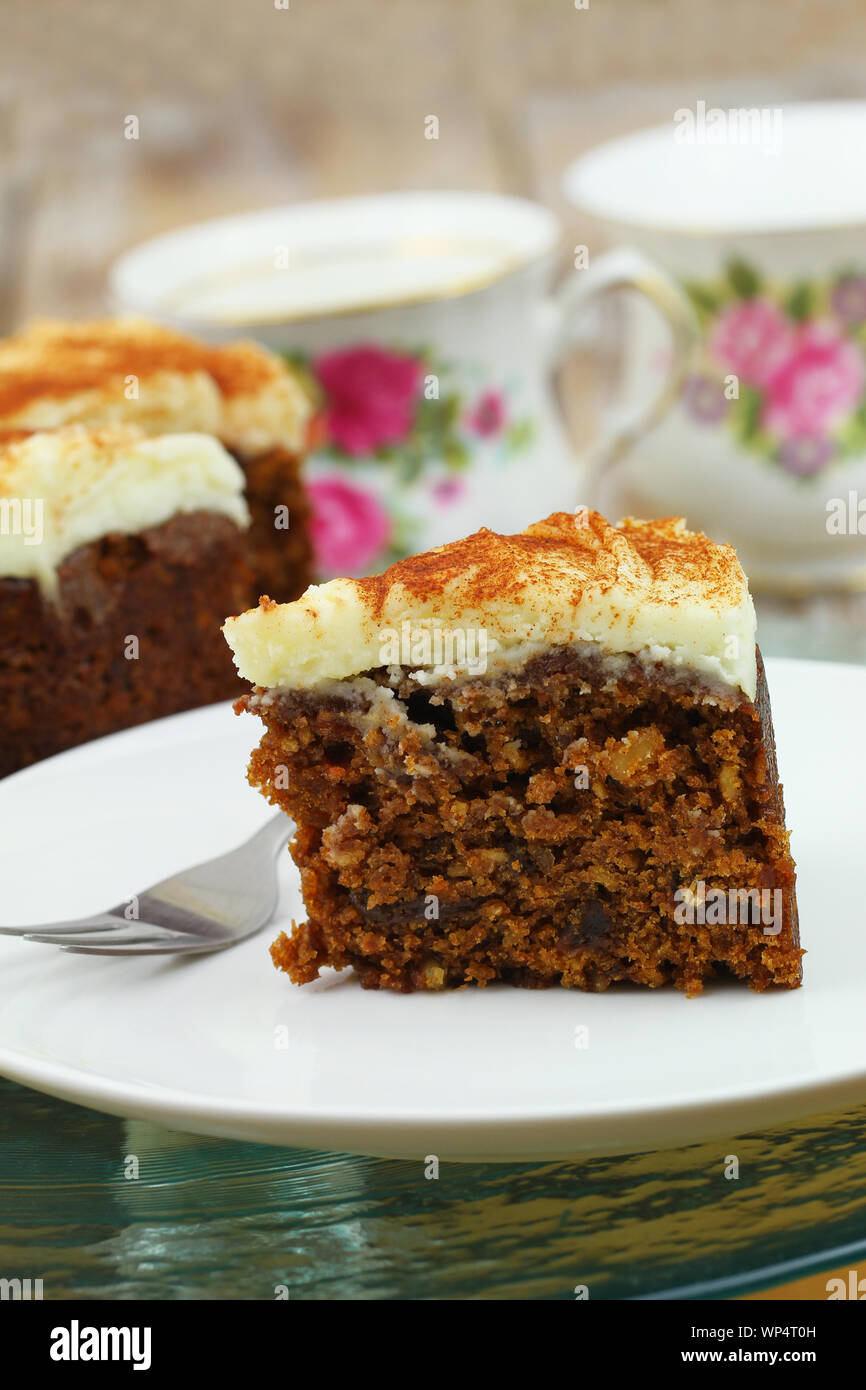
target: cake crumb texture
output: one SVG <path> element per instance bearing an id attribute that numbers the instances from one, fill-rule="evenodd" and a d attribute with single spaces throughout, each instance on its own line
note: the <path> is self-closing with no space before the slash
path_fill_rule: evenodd
<path id="1" fill-rule="evenodd" d="M 759 659 L 756 702 L 735 691 L 719 700 L 683 676 L 624 657 L 614 668 L 590 648 L 566 647 L 532 659 L 520 671 L 429 689 L 405 673 L 395 688 L 376 670 L 326 693 L 299 690 L 248 694 L 235 707 L 258 713 L 267 728 L 250 764 L 249 781 L 297 821 L 291 852 L 300 871 L 307 919 L 273 943 L 272 960 L 299 985 L 316 979 L 323 967 L 354 968 L 363 986 L 409 992 L 502 982 L 528 987 L 559 985 L 597 992 L 616 984 L 674 986 L 694 996 L 719 972 L 748 982 L 754 990 L 798 986 L 801 976 L 794 872 L 777 773 L 766 682 Z M 678 918 L 677 903 L 703 883 L 708 890 L 764 892 L 778 913 L 773 928 L 750 908 L 743 918 L 714 924 Z"/>
<path id="2" fill-rule="evenodd" d="M 153 719 L 237 695 L 238 683 L 218 627 L 226 608 L 240 603 L 250 584 L 242 531 L 231 519 L 208 512 L 191 512 L 135 534 L 110 534 L 78 548 L 59 564 L 56 593 L 49 600 L 32 579 L 0 577 L 0 777 L 88 740 Z"/>

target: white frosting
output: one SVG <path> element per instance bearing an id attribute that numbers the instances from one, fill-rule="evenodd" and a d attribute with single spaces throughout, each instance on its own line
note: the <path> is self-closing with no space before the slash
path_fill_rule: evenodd
<path id="1" fill-rule="evenodd" d="M 243 495 L 244 475 L 238 464 L 220 443 L 208 435 L 190 433 L 149 437 L 125 425 L 96 430 L 73 426 L 56 431 L 35 434 L 0 451 L 0 576 L 33 579 L 49 594 L 57 588 L 57 567 L 71 552 L 111 532 L 133 534 L 163 523 L 178 514 L 201 511 L 223 515 L 242 528 L 250 521 Z"/>
<path id="2" fill-rule="evenodd" d="M 483 673 L 553 646 L 591 643 L 603 652 L 632 653 L 672 668 L 688 669 L 756 697 L 755 611 L 745 578 L 732 549 L 688 532 L 681 521 L 625 522 L 617 529 L 593 513 L 589 527 L 579 533 L 573 517 L 561 513 L 513 538 L 486 532 L 398 565 L 378 580 L 335 580 L 309 590 L 293 604 L 265 604 L 227 621 L 223 629 L 242 677 L 263 688 L 309 688 L 371 669 L 399 664 L 410 671 L 427 670 L 427 681 Z M 443 637 L 457 633 L 443 659 Z M 485 648 L 483 672 L 477 659 Z"/>

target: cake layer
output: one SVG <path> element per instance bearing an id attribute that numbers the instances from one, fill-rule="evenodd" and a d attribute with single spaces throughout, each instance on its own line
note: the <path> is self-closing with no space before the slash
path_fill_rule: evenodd
<path id="1" fill-rule="evenodd" d="M 54 599 L 48 601 L 35 580 L 0 576 L 0 776 L 95 737 L 238 693 L 237 679 L 218 627 L 224 612 L 243 600 L 249 580 L 244 553 L 244 532 L 228 517 L 200 511 L 172 517 L 164 523 L 126 535 L 114 532 L 82 545 L 60 562 Z"/>
<path id="2" fill-rule="evenodd" d="M 58 567 L 69 554 L 109 533 L 136 533 L 159 525 L 176 515 L 195 512 L 223 516 L 239 527 L 247 526 L 250 514 L 243 497 L 244 475 L 236 461 L 218 441 L 207 434 L 193 433 L 148 437 L 136 427 L 116 425 L 94 430 L 79 425 L 31 435 L 0 449 L 0 577 L 34 578 L 47 593 L 56 592 Z"/>
<path id="3" fill-rule="evenodd" d="M 267 728 L 250 764 L 250 782 L 297 821 L 292 853 L 300 869 L 307 920 L 273 943 L 273 960 L 299 984 L 311 981 L 325 967 L 354 967 L 364 986 L 410 992 L 500 981 L 534 987 L 558 984 L 598 992 L 619 981 L 654 987 L 671 983 L 694 995 L 720 968 L 760 989 L 799 984 L 801 976 L 794 877 L 776 768 L 768 696 L 760 660 L 755 702 L 735 687 L 708 702 L 703 683 L 662 665 L 651 669 L 634 656 L 604 654 L 591 643 L 556 649 L 496 674 L 432 688 L 405 670 L 394 680 L 382 671 L 321 690 L 268 691 L 247 696 L 238 705 L 259 715 Z"/>
<path id="4" fill-rule="evenodd" d="M 297 453 L 304 448 L 312 404 L 306 391 L 280 358 L 251 341 L 218 346 L 203 343 L 141 318 L 123 318 L 86 322 L 38 321 L 0 344 L 0 431 L 47 430 L 75 422 L 95 426 L 120 422 L 136 425 L 152 434 L 201 431 L 217 435 L 227 447 L 250 457 L 278 447 Z"/>
<path id="5" fill-rule="evenodd" d="M 597 513 L 582 510 L 574 514 L 558 513 L 512 537 L 485 531 L 400 562 L 381 575 L 358 580 L 340 579 L 309 589 L 293 604 L 267 602 L 226 622 L 224 631 L 241 675 L 260 688 L 311 689 L 396 663 L 418 671 L 420 682 L 489 672 L 551 649 L 591 643 L 601 652 L 638 654 L 649 664 L 695 671 L 722 688 L 739 688 L 752 700 L 756 695 L 755 614 L 747 583 L 733 549 L 687 530 L 681 518 L 649 522 L 626 519 L 615 528 Z"/>

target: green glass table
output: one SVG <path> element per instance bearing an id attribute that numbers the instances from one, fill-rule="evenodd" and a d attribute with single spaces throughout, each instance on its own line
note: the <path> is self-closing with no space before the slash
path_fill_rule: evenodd
<path id="1" fill-rule="evenodd" d="M 866 1108 L 752 1136 L 664 1152 L 552 1164 L 442 1164 L 436 1181 L 425 1178 L 424 1164 L 209 1140 L 97 1114 L 3 1082 L 0 1086 L 0 1276 L 43 1280 L 43 1298 L 272 1299 L 280 1295 L 304 1299 L 574 1299 L 576 1285 L 586 1285 L 591 1299 L 679 1295 L 693 1298 L 731 1296 L 866 1257 Z M 739 1178 L 725 1177 L 732 1153 L 739 1159 Z"/>
<path id="2" fill-rule="evenodd" d="M 832 1267 L 866 1261 L 866 1108 L 820 1116 L 781 1129 L 658 1153 L 540 1164 L 441 1164 L 438 1180 L 426 1178 L 424 1164 L 211 1140 L 101 1115 L 0 1080 L 0 1278 L 42 1279 L 44 1298 L 271 1299 L 280 1296 L 314 1299 L 574 1299 L 576 1286 L 586 1286 L 591 1299 L 646 1297 L 733 1297 Z M 864 605 L 846 601 L 833 621 L 823 604 L 810 635 L 803 611 L 761 612 L 768 655 L 815 650 L 832 659 L 866 654 Z M 729 1178 L 731 1154 L 738 1158 L 739 1177 Z"/>

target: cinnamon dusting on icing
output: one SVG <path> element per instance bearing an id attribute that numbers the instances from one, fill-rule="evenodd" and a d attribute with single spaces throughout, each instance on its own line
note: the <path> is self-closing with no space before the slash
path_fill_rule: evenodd
<path id="1" fill-rule="evenodd" d="M 557 513 L 511 537 L 484 529 L 462 540 L 398 562 L 376 577 L 337 580 L 309 589 L 296 603 L 261 607 L 227 621 L 224 630 L 242 675 L 260 686 L 311 686 L 326 680 L 343 679 L 381 664 L 382 631 L 408 621 L 416 627 L 444 624 L 484 627 L 501 660 L 518 649 L 591 642 L 607 651 L 640 653 L 668 665 L 691 667 L 754 696 L 756 679 L 754 610 L 747 583 L 733 548 L 688 530 L 680 517 L 647 522 L 628 518 L 615 527 L 596 512 Z"/>
<path id="2" fill-rule="evenodd" d="M 0 431 L 40 430 L 74 422 L 95 425 L 120 421 L 157 431 L 204 430 L 218 435 L 227 445 L 256 452 L 278 446 L 294 450 L 302 447 L 312 408 L 308 395 L 282 360 L 256 343 L 243 341 L 214 347 L 140 318 L 118 318 L 85 322 L 38 320 L 0 344 Z M 131 378 L 136 380 L 135 394 L 130 390 Z"/>

